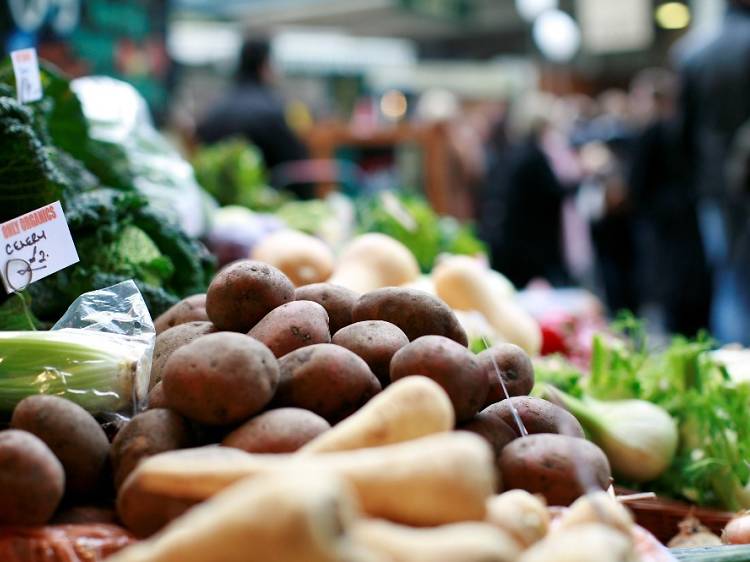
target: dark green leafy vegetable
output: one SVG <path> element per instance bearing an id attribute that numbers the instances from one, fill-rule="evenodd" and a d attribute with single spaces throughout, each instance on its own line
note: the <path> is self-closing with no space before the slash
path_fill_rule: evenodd
<path id="1" fill-rule="evenodd" d="M 229 139 L 198 150 L 192 162 L 198 183 L 223 206 L 238 205 L 259 211 L 273 211 L 290 198 L 267 185 L 266 171 L 260 151 L 243 139 Z"/>
<path id="2" fill-rule="evenodd" d="M 33 315 L 28 302 L 29 298 L 27 294 L 13 294 L 0 307 L 0 331 L 29 330 L 34 330 L 41 327 L 40 323 Z"/>
<path id="3" fill-rule="evenodd" d="M 180 297 L 204 291 L 212 274 L 213 262 L 203 245 L 191 239 L 180 229 L 150 209 L 143 197 L 136 193 L 102 188 L 76 196 L 64 209 L 76 243 L 81 262 L 30 286 L 28 290 L 33 295 L 33 309 L 41 318 L 54 318 L 60 315 L 71 301 L 83 292 L 104 287 L 126 279 L 134 279 L 143 293 L 152 315 L 157 315 L 176 302 Z"/>
<path id="4" fill-rule="evenodd" d="M 53 151 L 42 143 L 35 131 L 32 112 L 9 97 L 0 97 L 0 152 L 3 156 L 3 164 L 0 168 L 0 222 L 4 222 L 28 211 L 60 199 L 65 191 L 70 188 L 65 178 L 52 161 Z"/>
<path id="5" fill-rule="evenodd" d="M 153 205 L 135 187 L 131 173 L 136 167 L 125 167 L 126 174 L 114 170 L 125 161 L 117 158 L 118 146 L 92 141 L 79 102 L 68 82 L 47 65 L 42 66 L 42 79 L 45 95 L 39 102 L 22 107 L 13 97 L 0 96 L 0 152 L 4 157 L 0 172 L 0 223 L 59 199 L 62 203 L 81 262 L 29 286 L 33 313 L 43 321 L 54 321 L 80 293 L 105 287 L 132 278 L 141 290 L 153 316 L 157 315 L 186 295 L 204 292 L 212 275 L 214 262 L 203 245 L 186 235 L 180 227 L 153 209 Z M 7 329 L 29 322 L 10 298 L 0 311 L 0 328 Z M 13 94 L 14 78 L 7 59 L 0 67 L 0 94 Z M 117 189 L 102 188 L 110 180 Z"/>

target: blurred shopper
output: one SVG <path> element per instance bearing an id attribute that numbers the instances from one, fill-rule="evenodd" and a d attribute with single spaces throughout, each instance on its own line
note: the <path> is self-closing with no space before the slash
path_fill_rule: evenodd
<path id="1" fill-rule="evenodd" d="M 549 124 L 546 114 L 551 102 L 543 96 L 527 96 L 515 106 L 511 119 L 516 141 L 505 147 L 504 136 L 500 130 L 491 135 L 499 150 L 489 160 L 490 164 L 480 220 L 482 234 L 490 249 L 492 266 L 504 274 L 518 287 L 524 287 L 533 279 L 542 278 L 554 285 L 568 284 L 568 275 L 564 264 L 562 248 L 561 215 L 564 188 L 558 180 L 542 147 L 542 140 Z"/>
<path id="2" fill-rule="evenodd" d="M 202 143 L 212 143 L 226 138 L 242 136 L 257 146 L 262 153 L 266 167 L 272 170 L 280 164 L 305 160 L 309 157 L 306 148 L 287 123 L 283 105 L 272 88 L 273 75 L 270 63 L 270 48 L 267 40 L 249 39 L 243 43 L 239 58 L 235 85 L 209 111 L 197 127 L 196 134 Z M 306 185 L 293 186 L 298 195 L 306 197 L 311 195 L 311 187 Z"/>
<path id="3" fill-rule="evenodd" d="M 731 0 L 722 28 L 710 43 L 689 55 L 683 63 L 682 74 L 683 83 L 682 114 L 689 161 L 694 167 L 695 187 L 699 201 L 699 217 L 704 246 L 714 274 L 711 327 L 714 336 L 723 342 L 739 342 L 750 346 L 750 218 L 749 192 L 741 187 L 732 190 L 727 171 L 730 154 L 739 138 L 737 134 L 750 120 L 750 0 Z"/>
<path id="4" fill-rule="evenodd" d="M 637 259 L 634 217 L 626 180 L 632 157 L 633 133 L 627 108 L 628 104 L 627 95 L 621 90 L 611 90 L 602 94 L 597 101 L 602 111 L 576 139 L 581 145 L 581 160 L 586 174 L 579 199 L 586 200 L 580 206 L 590 221 L 591 235 L 599 276 L 603 285 L 606 303 L 611 313 L 627 310 L 637 314 L 639 306 L 639 264 Z"/>
<path id="5" fill-rule="evenodd" d="M 702 246 L 695 202 L 690 191 L 690 174 L 684 160 L 678 124 L 675 118 L 675 105 L 677 89 L 677 78 L 667 70 L 651 69 L 641 73 L 634 81 L 632 91 L 634 103 L 644 128 L 634 143 L 634 151 L 630 179 L 631 198 L 636 212 L 647 226 L 653 248 L 647 266 L 651 271 L 648 278 L 653 284 L 654 297 L 662 304 L 666 330 L 670 332 L 691 336 L 708 327 L 711 294 L 710 276 Z"/>

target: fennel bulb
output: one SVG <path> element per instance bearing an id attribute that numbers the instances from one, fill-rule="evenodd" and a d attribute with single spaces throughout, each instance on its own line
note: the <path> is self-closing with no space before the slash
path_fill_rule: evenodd
<path id="1" fill-rule="evenodd" d="M 592 441 L 599 445 L 608 457 L 614 473 L 622 478 L 635 482 L 646 482 L 654 480 L 663 474 L 672 463 L 676 454 L 679 438 L 677 425 L 670 415 L 663 409 L 650 402 L 633 399 L 613 401 L 600 401 L 586 396 L 579 400 L 556 389 L 548 388 L 549 395 L 559 399 L 568 410 L 578 419 Z"/>

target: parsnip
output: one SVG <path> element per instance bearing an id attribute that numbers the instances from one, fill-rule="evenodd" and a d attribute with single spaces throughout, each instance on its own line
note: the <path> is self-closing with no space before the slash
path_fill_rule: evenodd
<path id="1" fill-rule="evenodd" d="M 627 534 L 631 533 L 634 525 L 633 517 L 626 507 L 605 491 L 595 491 L 578 498 L 562 516 L 559 522 L 559 529 L 568 529 L 575 526 L 590 523 L 599 523 L 603 524 Z"/>
<path id="2" fill-rule="evenodd" d="M 531 355 L 536 355 L 541 347 L 541 330 L 536 321 L 512 299 L 504 295 L 496 289 L 496 283 L 490 278 L 487 268 L 473 258 L 466 256 L 451 256 L 442 260 L 434 270 L 432 276 L 438 296 L 452 308 L 459 310 L 474 310 L 482 313 L 494 330 L 497 337 L 521 347 Z"/>
<path id="3" fill-rule="evenodd" d="M 384 555 L 394 562 L 512 562 L 519 556 L 521 549 L 514 539 L 502 531 L 486 523 L 459 523 L 424 529 L 403 526 L 380 520 L 362 520 L 354 524 L 351 534 L 353 540 L 371 550 Z"/>
<path id="4" fill-rule="evenodd" d="M 632 537 L 600 523 L 589 523 L 551 534 L 528 550 L 517 560 L 520 562 L 637 562 L 638 558 L 634 550 L 634 543 Z"/>
<path id="5" fill-rule="evenodd" d="M 419 438 L 428 435 L 452 430 L 455 423 L 455 416 L 450 399 L 441 386 L 429 378 L 421 376 L 410 376 L 395 382 L 377 395 L 358 411 L 329 430 L 323 433 L 302 447 L 299 454 L 332 452 L 387 445 Z"/>
<path id="6" fill-rule="evenodd" d="M 132 546 L 109 558 L 110 562 L 351 562 L 356 549 L 345 532 L 357 516 L 358 510 L 354 492 L 345 480 L 330 474 L 289 472 L 269 475 L 235 484 L 205 503 L 193 509 L 152 538 Z"/>
<path id="7" fill-rule="evenodd" d="M 402 285 L 414 281 L 419 278 L 420 272 L 418 264 L 414 256 L 408 248 L 390 236 L 378 233 L 367 233 L 353 239 L 343 250 L 339 258 L 338 264 L 329 283 L 345 287 L 359 293 L 365 293 L 379 288 Z"/>
<path id="8" fill-rule="evenodd" d="M 426 437 L 394 445 L 321 455 L 272 455 L 250 454 L 234 449 L 212 447 L 175 451 L 154 456 L 142 462 L 130 476 L 121 490 L 118 504 L 124 504 L 127 495 L 134 496 L 145 493 L 161 495 L 166 498 L 204 500 L 239 480 L 290 469 L 305 471 L 324 470 L 343 476 L 354 486 L 363 509 L 369 515 L 416 526 L 438 525 L 469 520 L 483 520 L 486 511 L 485 501 L 494 491 L 495 479 L 492 451 L 484 439 L 468 432 L 451 432 Z"/>
<path id="9" fill-rule="evenodd" d="M 320 239 L 296 230 L 281 230 L 265 236 L 253 249 L 249 258 L 255 260 L 265 262 L 281 270 L 292 282 L 296 287 L 324 281 L 330 277 L 334 268 L 334 254 L 328 245 Z"/>
<path id="10" fill-rule="evenodd" d="M 523 548 L 527 548 L 542 539 L 549 531 L 550 517 L 545 502 L 539 497 L 522 490 L 513 490 L 494 496 L 487 501 L 487 514 L 486 521 L 512 536 Z"/>

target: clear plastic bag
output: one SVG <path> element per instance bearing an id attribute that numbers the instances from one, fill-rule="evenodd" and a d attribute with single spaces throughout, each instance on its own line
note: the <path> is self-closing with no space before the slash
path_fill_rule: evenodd
<path id="1" fill-rule="evenodd" d="M 7 417 L 20 399 L 35 394 L 55 394 L 77 403 L 92 413 L 107 420 L 131 417 L 144 406 L 147 396 L 155 332 L 150 315 L 141 295 L 133 281 L 126 281 L 113 286 L 83 294 L 70 307 L 51 331 L 26 332 L 14 331 L 0 332 L 0 414 Z"/>

